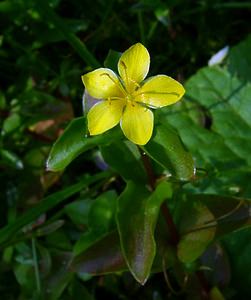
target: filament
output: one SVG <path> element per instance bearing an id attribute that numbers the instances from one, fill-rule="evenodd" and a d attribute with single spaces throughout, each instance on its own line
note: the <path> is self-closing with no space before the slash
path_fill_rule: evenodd
<path id="1" fill-rule="evenodd" d="M 120 92 L 121 90 L 123 94 L 126 95 L 126 92 L 125 91 L 118 81 L 117 81 L 113 78 L 111 77 L 109 73 L 103 73 L 99 75 L 102 76 L 107 76 L 120 90 Z"/>
<path id="2" fill-rule="evenodd" d="M 124 69 L 126 80 L 126 85 L 129 86 L 129 78 L 127 72 L 127 67 L 125 63 L 123 62 L 125 61 L 121 61 L 121 64 Z"/>

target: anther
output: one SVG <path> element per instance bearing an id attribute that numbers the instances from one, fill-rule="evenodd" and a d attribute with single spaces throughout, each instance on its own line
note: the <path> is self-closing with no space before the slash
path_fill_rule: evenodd
<path id="1" fill-rule="evenodd" d="M 120 62 L 122 66 L 124 69 L 126 79 L 127 87 L 129 84 L 129 78 L 127 72 L 127 67 L 125 63 L 123 62 L 125 61 L 122 61 Z"/>
<path id="2" fill-rule="evenodd" d="M 116 84 L 118 83 L 110 76 L 111 75 L 107 73 L 103 73 L 99 75 L 102 76 L 107 76 L 110 80 Z"/>
<path id="3" fill-rule="evenodd" d="M 125 92 L 123 88 L 120 84 L 120 83 L 110 76 L 110 74 L 106 73 L 101 73 L 100 76 L 106 76 L 120 89 L 125 96 Z"/>

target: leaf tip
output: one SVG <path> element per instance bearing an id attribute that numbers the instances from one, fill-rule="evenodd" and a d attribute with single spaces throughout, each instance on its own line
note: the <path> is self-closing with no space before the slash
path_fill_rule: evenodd
<path id="1" fill-rule="evenodd" d="M 140 272 L 138 272 L 132 269 L 131 266 L 127 265 L 130 272 L 136 281 L 143 286 L 144 286 L 147 281 L 149 277 L 149 272 L 148 274 Z"/>
<path id="2" fill-rule="evenodd" d="M 142 285 L 143 286 L 144 286 L 148 279 L 148 276 L 144 276 L 144 277 L 137 275 L 139 274 L 132 273 L 132 274 L 136 281 Z"/>
<path id="3" fill-rule="evenodd" d="M 51 163 L 50 156 L 46 161 L 45 166 L 45 170 L 48 172 L 55 172 L 60 171 L 56 168 L 52 166 L 54 165 Z"/>

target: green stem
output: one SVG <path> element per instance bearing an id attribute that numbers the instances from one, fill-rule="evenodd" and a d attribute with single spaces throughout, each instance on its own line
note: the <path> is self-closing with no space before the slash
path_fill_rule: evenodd
<path id="1" fill-rule="evenodd" d="M 36 284 L 37 289 L 39 296 L 41 293 L 41 286 L 39 270 L 38 261 L 37 253 L 36 248 L 36 241 L 34 237 L 31 239 L 32 243 L 32 248 L 33 262 L 35 274 Z"/>
<path id="2" fill-rule="evenodd" d="M 47 18 L 49 22 L 53 24 L 63 35 L 65 38 L 69 43 L 86 63 L 94 68 L 96 68 L 100 67 L 100 64 L 97 60 L 87 48 L 85 44 L 70 30 L 64 22 L 51 8 L 48 4 L 48 2 L 43 0 L 37 0 L 37 9 L 41 14 L 44 18 Z"/>

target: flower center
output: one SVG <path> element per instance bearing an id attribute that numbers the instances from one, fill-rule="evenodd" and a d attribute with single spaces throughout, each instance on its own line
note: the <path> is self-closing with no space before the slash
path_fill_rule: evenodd
<path id="1" fill-rule="evenodd" d="M 127 94 L 125 98 L 126 101 L 129 102 L 134 102 L 134 98 L 132 94 L 128 93 Z"/>
<path id="2" fill-rule="evenodd" d="M 126 101 L 126 104 L 130 104 L 129 103 L 134 106 L 136 101 L 133 99 L 135 98 L 134 94 L 137 89 L 138 89 L 139 85 L 139 84 L 131 79 L 127 76 L 127 70 L 126 66 L 124 62 L 122 62 L 122 64 L 124 68 L 126 76 L 126 81 L 120 80 L 122 81 L 117 81 L 113 78 L 111 77 L 109 73 L 102 73 L 101 76 L 107 76 L 118 88 L 122 93 L 123 95 L 123 97 L 109 97 L 109 100 L 117 100 L 122 99 Z"/>

